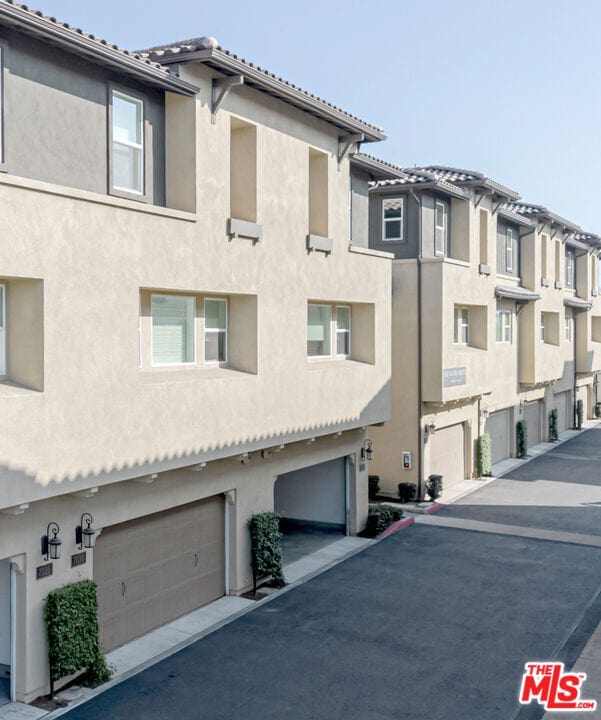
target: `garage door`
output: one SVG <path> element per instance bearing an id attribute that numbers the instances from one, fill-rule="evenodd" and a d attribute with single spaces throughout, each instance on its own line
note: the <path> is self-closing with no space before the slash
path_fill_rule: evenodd
<path id="1" fill-rule="evenodd" d="M 430 474 L 439 474 L 443 476 L 443 488 L 446 489 L 456 483 L 465 479 L 465 440 L 463 423 L 445 428 L 439 429 L 427 440 L 430 447 Z"/>
<path id="2" fill-rule="evenodd" d="M 346 528 L 346 505 L 345 458 L 343 457 L 282 474 L 277 479 L 274 489 L 274 509 L 284 519 L 297 521 L 301 523 L 315 523 L 343 528 Z"/>
<path id="3" fill-rule="evenodd" d="M 224 501 L 222 495 L 210 499 L 103 529 L 94 549 L 94 579 L 98 586 L 98 609 L 101 643 L 104 650 L 108 651 L 165 623 L 223 596 L 225 585 L 224 527 Z"/>
<path id="4" fill-rule="evenodd" d="M 562 432 L 570 428 L 572 424 L 571 419 L 571 395 L 570 391 L 555 394 L 554 401 L 554 406 L 557 410 L 558 418 L 558 432 Z"/>
<path id="5" fill-rule="evenodd" d="M 541 442 L 541 403 L 537 401 L 532 403 L 528 403 L 524 408 L 524 419 L 527 425 L 527 446 L 528 448 Z"/>
<path id="6" fill-rule="evenodd" d="M 510 457 L 510 410 L 503 410 L 491 414 L 487 419 L 485 425 L 485 431 L 491 436 L 492 458 L 493 464 L 500 462 Z"/>

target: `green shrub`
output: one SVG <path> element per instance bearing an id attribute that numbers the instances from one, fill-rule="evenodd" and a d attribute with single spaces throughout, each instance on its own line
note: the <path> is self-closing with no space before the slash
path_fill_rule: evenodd
<path id="1" fill-rule="evenodd" d="M 600 418 L 601 416 L 601 402 L 597 402 L 594 409 L 595 417 Z"/>
<path id="2" fill-rule="evenodd" d="M 398 484 L 398 495 L 401 503 L 406 503 L 411 501 L 416 497 L 417 486 L 413 483 L 403 482 Z"/>
<path id="3" fill-rule="evenodd" d="M 368 494 L 369 500 L 374 500 L 378 494 L 380 489 L 379 483 L 380 479 L 378 475 L 369 475 L 368 478 L 369 487 L 368 490 Z"/>
<path id="4" fill-rule="evenodd" d="M 430 475 L 426 483 L 426 490 L 432 501 L 434 501 L 442 495 L 443 489 L 443 476 L 442 475 Z"/>
<path id="5" fill-rule="evenodd" d="M 521 420 L 516 423 L 516 456 L 519 458 L 525 458 L 527 455 L 527 427 L 526 422 Z"/>
<path id="6" fill-rule="evenodd" d="M 100 649 L 97 613 L 97 597 L 96 584 L 88 579 L 77 583 L 70 584 L 50 592 L 46 599 L 44 610 L 44 619 L 46 624 L 48 643 L 48 652 L 52 693 L 55 681 L 82 670 L 86 671 L 86 680 L 93 683 L 103 682 L 109 679 L 110 673 Z"/>
<path id="7" fill-rule="evenodd" d="M 558 414 L 557 409 L 552 409 L 549 414 L 549 441 L 553 442 L 558 440 Z"/>
<path id="8" fill-rule="evenodd" d="M 365 532 L 369 537 L 375 537 L 383 532 L 394 522 L 399 521 L 402 517 L 402 510 L 385 505 L 377 504 L 370 504 L 366 528 Z"/>
<path id="9" fill-rule="evenodd" d="M 280 517 L 273 511 L 253 515 L 248 522 L 251 539 L 251 564 L 253 571 L 254 586 L 256 590 L 257 579 L 271 575 L 274 584 L 282 586 L 284 582 L 282 567 L 281 541 L 282 535 L 279 530 Z"/>
<path id="10" fill-rule="evenodd" d="M 583 403 L 582 399 L 578 399 L 576 405 L 576 415 L 577 429 L 580 430 L 582 429 L 583 417 Z"/>
<path id="11" fill-rule="evenodd" d="M 492 473 L 492 455 L 491 438 L 489 433 L 484 433 L 477 439 L 477 460 L 478 474 L 481 476 L 490 476 Z"/>

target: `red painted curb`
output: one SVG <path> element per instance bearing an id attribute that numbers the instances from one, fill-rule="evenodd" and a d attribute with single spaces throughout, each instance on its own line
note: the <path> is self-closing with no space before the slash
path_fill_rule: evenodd
<path id="1" fill-rule="evenodd" d="M 432 514 L 444 508 L 445 506 L 444 504 L 440 503 L 433 503 L 431 507 L 428 509 L 427 514 L 431 515 Z"/>
<path id="2" fill-rule="evenodd" d="M 413 517 L 405 519 L 402 519 L 390 525 L 377 539 L 382 539 L 390 535 L 400 531 L 410 526 L 415 523 L 415 519 Z"/>

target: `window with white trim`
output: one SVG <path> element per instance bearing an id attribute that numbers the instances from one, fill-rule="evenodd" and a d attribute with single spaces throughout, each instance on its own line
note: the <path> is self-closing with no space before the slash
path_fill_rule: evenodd
<path id="1" fill-rule="evenodd" d="M 195 360 L 195 329 L 196 299 L 192 296 L 151 294 L 151 314 L 152 324 L 151 328 L 152 366 L 193 364 Z"/>
<path id="2" fill-rule="evenodd" d="M 508 227 L 506 233 L 505 256 L 505 268 L 506 272 L 514 272 L 514 266 L 515 242 L 513 229 Z"/>
<path id="3" fill-rule="evenodd" d="M 385 242 L 403 241 L 404 199 L 402 198 L 387 198 L 383 199 L 382 227 L 382 241 Z"/>
<path id="4" fill-rule="evenodd" d="M 541 312 L 540 327 L 540 341 L 544 343 L 546 338 L 545 319 L 545 314 Z"/>
<path id="5" fill-rule="evenodd" d="M 339 356 L 349 356 L 351 352 L 351 308 L 348 306 L 336 306 L 336 354 Z"/>
<path id="6" fill-rule="evenodd" d="M 204 359 L 205 363 L 223 363 L 227 362 L 227 300 L 223 298 L 205 298 L 204 303 Z"/>
<path id="7" fill-rule="evenodd" d="M 435 205 L 435 254 L 440 255 L 447 255 L 448 249 L 448 222 L 449 208 L 448 203 L 440 200 L 436 200 Z"/>
<path id="8" fill-rule="evenodd" d="M 332 310 L 330 305 L 308 304 L 308 311 L 307 340 L 307 352 L 308 356 L 317 357 L 325 357 L 331 355 L 331 330 Z"/>
<path id="9" fill-rule="evenodd" d="M 513 313 L 507 309 L 501 309 L 496 311 L 496 343 L 512 343 L 512 323 Z"/>
<path id="10" fill-rule="evenodd" d="M 573 319 L 571 315 L 566 312 L 565 319 L 565 342 L 572 342 L 572 327 Z"/>
<path id="11" fill-rule="evenodd" d="M 0 375 L 6 375 L 6 286 L 2 284 L 0 287 Z"/>
<path id="12" fill-rule="evenodd" d="M 144 195 L 144 101 L 116 90 L 112 90 L 112 189 Z"/>
<path id="13" fill-rule="evenodd" d="M 565 284 L 567 288 L 575 289 L 575 253 L 573 250 L 566 250 L 565 257 Z"/>
<path id="14" fill-rule="evenodd" d="M 458 307 L 456 306 L 454 310 L 454 343 L 457 344 L 467 345 L 469 342 L 469 311 L 467 307 Z"/>

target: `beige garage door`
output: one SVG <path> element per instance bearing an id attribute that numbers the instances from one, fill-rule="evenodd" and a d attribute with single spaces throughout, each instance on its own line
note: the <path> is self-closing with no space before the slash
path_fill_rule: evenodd
<path id="1" fill-rule="evenodd" d="M 224 501 L 222 495 L 210 499 L 103 529 L 94 549 L 94 579 L 98 586 L 98 609 L 101 643 L 104 650 L 108 651 L 169 621 L 216 599 L 224 595 L 225 579 L 224 535 Z"/>
<path id="2" fill-rule="evenodd" d="M 570 428 L 572 424 L 571 419 L 571 394 L 569 390 L 561 393 L 556 394 L 554 398 L 554 406 L 557 410 L 558 418 L 557 425 L 558 423 L 558 432 L 562 432 Z"/>
<path id="3" fill-rule="evenodd" d="M 489 414 L 491 415 L 486 419 L 485 430 L 491 437 L 492 457 L 493 464 L 500 462 L 510 456 L 510 414 L 509 410 L 504 410 Z"/>
<path id="4" fill-rule="evenodd" d="M 443 488 L 447 489 L 454 484 L 465 479 L 465 440 L 463 423 L 441 429 L 437 429 L 434 435 L 430 436 L 428 442 L 430 446 L 430 460 L 431 474 L 439 474 L 443 476 Z"/>
<path id="5" fill-rule="evenodd" d="M 528 448 L 541 442 L 541 403 L 537 401 L 532 403 L 528 403 L 524 408 L 524 414 L 523 418 L 526 422 L 527 426 L 527 446 Z"/>

